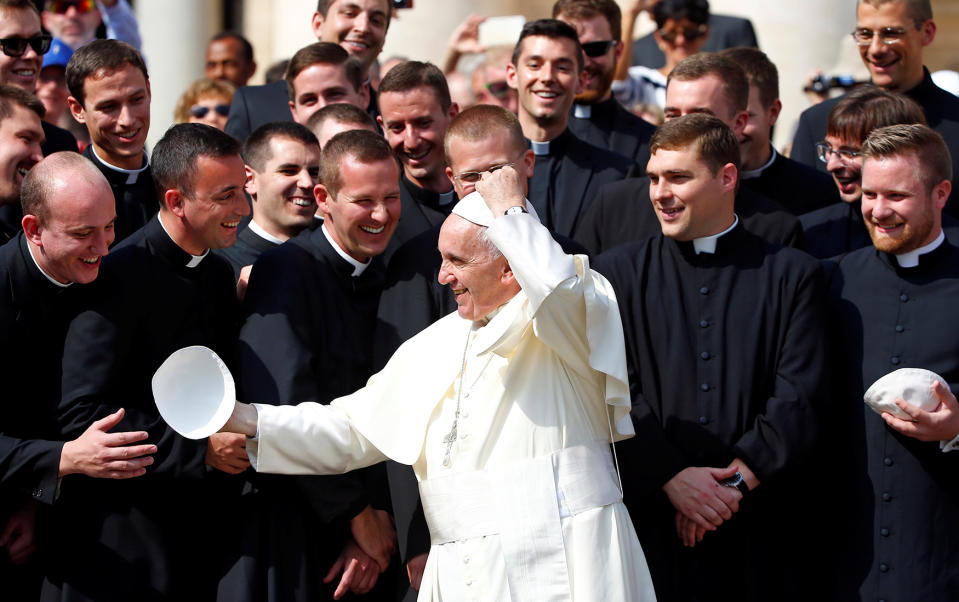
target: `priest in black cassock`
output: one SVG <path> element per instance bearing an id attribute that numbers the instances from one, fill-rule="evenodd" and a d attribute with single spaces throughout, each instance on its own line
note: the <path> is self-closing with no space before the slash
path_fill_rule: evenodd
<path id="1" fill-rule="evenodd" d="M 552 16 L 576 28 L 585 56 L 584 72 L 587 80 L 582 91 L 576 95 L 568 127 L 577 136 L 588 143 L 608 149 L 634 161 L 642 174 L 649 157 L 649 140 L 656 127 L 626 109 L 613 97 L 611 86 L 616 65 L 623 52 L 624 45 L 619 41 L 622 17 L 619 5 L 613 0 L 559 0 L 553 5 Z"/>
<path id="2" fill-rule="evenodd" d="M 568 24 L 553 19 L 543 19 L 525 24 L 515 47 L 511 63 L 507 67 L 507 83 L 519 93 L 519 118 L 524 134 L 536 156 L 535 169 L 529 185 L 529 199 L 546 228 L 565 236 L 571 236 L 600 186 L 635 174 L 638 169 L 632 160 L 579 139 L 567 126 L 570 110 L 574 97 L 585 81 L 583 52 L 575 30 Z"/>
<path id="3" fill-rule="evenodd" d="M 817 409 L 826 365 L 822 305 L 822 271 L 816 261 L 799 251 L 769 243 L 746 230 L 733 209 L 740 151 L 734 133 L 716 117 L 696 114 L 670 120 L 653 136 L 647 172 L 652 182 L 651 201 L 662 226 L 662 233 L 641 243 L 627 244 L 595 258 L 594 265 L 613 284 L 622 315 L 637 437 L 618 448 L 626 503 L 649 561 L 658 600 L 792 600 L 817 589 L 816 564 L 804 557 L 812 530 L 805 520 L 807 484 L 800 479 L 818 432 Z"/>
<path id="4" fill-rule="evenodd" d="M 382 135 L 356 129 L 334 136 L 324 149 L 317 196 L 324 219 L 323 225 L 263 254 L 254 265 L 243 306 L 245 321 L 240 334 L 238 398 L 276 404 L 327 403 L 362 386 L 373 372 L 373 339 L 384 268 L 377 256 L 385 250 L 400 215 L 399 164 Z M 338 476 L 311 476 L 251 475 L 254 490 L 243 498 L 242 540 L 235 563 L 219 588 L 219 599 L 226 601 L 266 601 L 329 600 L 346 592 L 367 593 L 389 563 L 396 540 L 389 516 L 371 505 L 383 506 L 378 497 L 386 486 L 383 466 Z M 379 585 L 391 590 L 392 582 Z"/>
<path id="5" fill-rule="evenodd" d="M 22 230 L 21 221 L 23 217 L 20 202 L 20 192 L 23 177 L 20 173 L 33 167 L 42 157 L 40 144 L 43 139 L 43 134 L 41 117 L 44 113 L 44 106 L 34 95 L 14 86 L 0 85 L 0 107 L 4 108 L 6 116 L 0 117 L 0 146 L 3 150 L 3 155 L 0 159 L 0 219 L 0 245 L 13 238 Z"/>
<path id="6" fill-rule="evenodd" d="M 238 141 L 214 128 L 199 124 L 178 124 L 169 129 L 155 147 L 151 161 L 163 204 L 158 215 L 110 252 L 68 330 L 63 353 L 62 395 L 57 412 L 62 434 L 70 438 L 94 421 L 122 407 L 127 411 L 120 428 L 147 431 L 157 450 L 146 475 L 133 481 L 115 482 L 83 480 L 62 483 L 55 520 L 50 532 L 49 563 L 41 599 L 49 601 L 211 600 L 224 554 L 224 528 L 230 520 L 238 482 L 224 472 L 237 473 L 249 466 L 243 439 L 214 435 L 206 440 L 187 440 L 168 428 L 158 413 L 151 390 L 152 375 L 172 352 L 189 345 L 207 345 L 231 365 L 240 317 L 230 264 L 208 251 L 234 244 L 238 224 L 250 209 L 243 192 L 245 174 Z"/>
<path id="7" fill-rule="evenodd" d="M 25 231 L 21 231 L 11 242 L 0 247 L 0 341 L 0 376 L 5 384 L 6 407 L 0 425 L 0 573 L 4 600 L 37 600 L 42 579 L 36 563 L 29 560 L 35 543 L 41 555 L 46 551 L 35 539 L 56 499 L 60 479 L 73 483 L 67 475 L 80 473 L 92 477 L 127 478 L 143 475 L 155 447 L 149 444 L 121 447 L 147 438 L 146 432 L 104 434 L 124 416 L 121 411 L 89 426 L 74 440 L 65 442 L 58 437 L 53 411 L 59 398 L 61 360 L 67 327 L 84 285 L 96 279 L 101 259 L 113 239 L 114 201 L 109 186 L 94 166 L 73 151 L 54 154 L 30 170 L 24 180 Z"/>
<path id="8" fill-rule="evenodd" d="M 861 600 L 959 600 L 959 480 L 959 411 L 954 394 L 959 388 L 959 322 L 952 318 L 959 299 L 959 251 L 943 234 L 939 218 L 951 191 L 951 159 L 943 138 L 925 125 L 914 124 L 884 127 L 873 131 L 863 144 L 862 208 L 873 244 L 848 254 L 838 264 L 828 296 L 836 366 L 835 404 L 844 411 L 836 416 L 845 418 L 835 436 L 834 471 L 841 468 L 835 491 L 836 511 L 844 519 L 843 536 L 835 538 L 849 558 L 847 572 L 859 578 Z M 920 368 L 936 372 L 949 384 L 933 392 L 941 401 L 934 411 L 924 411 L 898 400 L 909 419 L 899 419 L 886 412 L 880 416 L 863 403 L 863 392 L 880 377 L 900 368 Z"/>
<path id="9" fill-rule="evenodd" d="M 117 205 L 116 244 L 144 225 L 157 213 L 159 206 L 154 180 L 145 146 L 149 129 L 151 96 L 148 72 L 140 52 L 125 43 L 110 39 L 94 41 L 78 49 L 71 58 L 66 68 L 66 79 L 70 94 L 68 101 L 73 118 L 86 126 L 92 143 L 82 153 L 97 166 L 110 183 Z M 114 110 L 104 111 L 103 106 L 115 106 Z"/>
<path id="10" fill-rule="evenodd" d="M 262 253 L 279 245 L 313 225 L 317 206 L 313 190 L 318 181 L 320 150 L 316 136 L 304 126 L 294 122 L 272 122 L 259 127 L 247 139 L 243 147 L 243 157 L 247 171 L 246 191 L 251 199 L 253 217 L 250 222 L 238 232 L 236 244 L 216 251 L 231 264 L 237 280 L 247 280 L 240 275 L 243 269 L 253 264 Z"/>
<path id="11" fill-rule="evenodd" d="M 693 113 L 706 113 L 716 116 L 729 126 L 741 142 L 748 122 L 749 85 L 743 70 L 731 60 L 716 54 L 699 53 L 681 61 L 670 74 L 666 92 L 666 120 Z M 573 237 L 595 254 L 625 243 L 645 240 L 661 231 L 656 214 L 646 201 L 650 196 L 650 179 L 644 177 L 625 180 L 602 187 L 592 205 L 577 227 Z M 798 219 L 777 202 L 740 185 L 736 197 L 736 212 L 747 231 L 773 243 L 798 247 L 802 245 L 802 231 Z M 740 144 L 741 161 L 745 156 L 746 148 Z"/>
<path id="12" fill-rule="evenodd" d="M 378 89 L 380 116 L 376 118 L 388 142 L 402 163 L 401 188 L 402 213 L 398 225 L 382 258 L 386 264 L 399 246 L 431 227 L 440 225 L 458 199 L 452 185 L 445 172 L 447 162 L 443 149 L 443 139 L 450 121 L 458 112 L 458 106 L 451 99 L 446 79 L 441 71 L 434 64 L 415 61 L 406 61 L 391 69 L 383 78 Z"/>

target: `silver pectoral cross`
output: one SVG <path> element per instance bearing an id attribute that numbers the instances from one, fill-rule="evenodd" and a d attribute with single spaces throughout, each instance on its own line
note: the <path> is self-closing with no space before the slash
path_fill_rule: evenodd
<path id="1" fill-rule="evenodd" d="M 443 466 L 447 468 L 450 464 L 451 449 L 457 438 L 457 425 L 459 413 L 457 409 L 450 432 L 444 437 L 443 441 L 446 445 L 445 455 L 443 461 Z"/>

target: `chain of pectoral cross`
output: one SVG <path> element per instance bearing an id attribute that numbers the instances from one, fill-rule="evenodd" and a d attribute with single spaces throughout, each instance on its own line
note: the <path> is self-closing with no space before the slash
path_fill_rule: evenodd
<path id="1" fill-rule="evenodd" d="M 457 387 L 457 401 L 453 424 L 448 434 L 443 438 L 443 442 L 446 446 L 443 462 L 443 467 L 449 467 L 451 460 L 451 453 L 452 447 L 458 436 L 458 421 L 460 414 L 462 391 L 465 381 L 465 374 L 468 349 L 469 349 L 472 335 L 472 328 L 467 334 L 467 338 L 463 353 L 461 369 L 459 380 Z"/>

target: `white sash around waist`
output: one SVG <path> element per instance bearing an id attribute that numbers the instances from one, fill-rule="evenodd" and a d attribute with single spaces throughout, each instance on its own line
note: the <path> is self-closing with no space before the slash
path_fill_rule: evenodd
<path id="1" fill-rule="evenodd" d="M 515 600 L 569 600 L 570 591 L 561 518 L 618 502 L 622 499 L 608 441 L 597 441 L 590 444 L 563 449 L 546 456 L 518 461 L 507 466 L 428 479 L 419 483 L 420 494 L 433 545 L 497 534 L 503 551 L 511 597 Z"/>

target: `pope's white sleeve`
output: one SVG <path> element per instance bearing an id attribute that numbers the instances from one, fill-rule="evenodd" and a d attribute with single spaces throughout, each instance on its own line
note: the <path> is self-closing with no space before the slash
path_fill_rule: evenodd
<path id="1" fill-rule="evenodd" d="M 353 428 L 347 415 L 340 407 L 308 402 L 293 406 L 275 406 L 255 404 L 258 414 L 257 436 L 247 442 L 247 450 L 253 467 L 259 472 L 283 474 L 339 474 L 377 463 L 387 458 L 363 436 Z"/>

